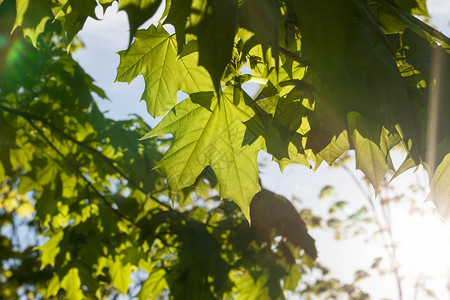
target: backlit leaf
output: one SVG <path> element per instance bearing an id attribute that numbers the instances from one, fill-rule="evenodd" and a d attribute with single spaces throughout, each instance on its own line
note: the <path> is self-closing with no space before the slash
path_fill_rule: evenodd
<path id="1" fill-rule="evenodd" d="M 245 96 L 241 97 L 237 106 L 233 105 L 233 88 L 227 88 L 223 92 L 219 106 L 217 96 L 211 100 L 211 111 L 197 104 L 193 103 L 191 99 L 186 99 L 172 109 L 161 122 L 152 130 L 144 138 L 170 133 L 174 135 L 173 143 L 157 166 L 162 168 L 167 176 L 169 184 L 175 192 L 193 184 L 204 168 L 210 165 L 218 178 L 219 188 L 222 197 L 231 199 L 236 202 L 248 218 L 249 214 L 249 204 L 254 194 L 260 190 L 258 179 L 258 169 L 256 159 L 257 154 L 261 148 L 261 140 L 256 141 L 249 145 L 243 145 L 246 126 L 242 123 L 253 117 L 254 111 L 245 104 L 250 100 Z"/>
<path id="2" fill-rule="evenodd" d="M 162 269 L 158 269 L 154 268 L 147 280 L 144 283 L 137 297 L 142 300 L 146 300 L 150 299 L 153 300 L 158 298 L 158 297 L 165 288 L 167 288 L 167 283 L 164 277 L 167 273 Z"/>
<path id="3" fill-rule="evenodd" d="M 278 56 L 279 52 L 278 45 L 278 19 L 282 17 L 279 13 L 278 0 L 246 0 L 239 7 L 238 13 L 239 19 L 239 23 L 244 27 L 255 33 L 255 36 L 261 44 L 264 52 L 271 46 L 271 52 L 276 61 L 278 61 Z"/>
<path id="4" fill-rule="evenodd" d="M 109 269 L 109 272 L 112 279 L 111 284 L 112 285 L 118 289 L 122 294 L 126 294 L 131 283 L 131 271 L 133 266 L 129 263 L 125 265 L 123 265 L 121 260 L 120 259 L 116 259 L 111 265 Z"/>
<path id="5" fill-rule="evenodd" d="M 384 153 L 376 143 L 380 141 L 381 131 L 380 126 L 374 122 L 364 117 L 359 113 L 351 112 L 348 116 L 349 129 L 352 134 L 352 138 L 355 149 L 356 163 L 356 168 L 362 171 L 367 176 L 377 194 L 379 186 L 385 175 L 388 169 L 386 162 L 386 153 Z"/>
<path id="6" fill-rule="evenodd" d="M 433 177 L 431 181 L 430 188 L 430 193 L 427 198 L 427 200 L 432 200 L 435 204 L 438 209 L 440 215 L 446 218 L 450 218 L 450 158 L 450 154 L 447 154 L 437 168 Z"/>
<path id="7" fill-rule="evenodd" d="M 48 265 L 53 266 L 54 266 L 55 262 L 55 258 L 58 254 L 60 250 L 59 245 L 59 244 L 63 238 L 64 234 L 62 230 L 56 233 L 52 234 L 52 232 L 46 235 L 50 237 L 50 240 L 48 241 L 43 245 L 37 248 L 37 249 L 41 251 L 41 269 Z"/>
<path id="8" fill-rule="evenodd" d="M 61 288 L 63 288 L 66 292 L 65 297 L 66 299 L 75 300 L 80 300 L 85 299 L 85 298 L 81 289 L 81 282 L 79 274 L 79 270 L 76 268 L 71 268 L 62 280 L 60 284 Z"/>
<path id="9" fill-rule="evenodd" d="M 136 40 L 127 51 L 120 51 L 121 61 L 117 70 L 117 76 L 116 81 L 130 82 L 139 75 L 143 75 L 146 83 L 146 87 L 141 98 L 147 102 L 147 107 L 150 114 L 155 117 L 163 115 L 177 103 L 176 95 L 178 90 L 189 93 L 212 90 L 213 88 L 211 81 L 204 68 L 197 66 L 198 53 L 194 53 L 184 56 L 177 60 L 177 46 L 175 36 L 170 36 L 162 26 L 156 27 L 152 25 L 149 29 L 136 31 Z"/>
<path id="10" fill-rule="evenodd" d="M 32 42 L 35 47 L 36 45 L 38 35 L 44 32 L 46 22 L 52 18 L 53 16 L 51 9 L 51 0 L 43 0 L 39 1 L 27 0 L 16 0 L 16 6 L 17 14 L 13 29 L 13 31 L 19 26 L 24 30 L 24 35 L 29 37 Z"/>

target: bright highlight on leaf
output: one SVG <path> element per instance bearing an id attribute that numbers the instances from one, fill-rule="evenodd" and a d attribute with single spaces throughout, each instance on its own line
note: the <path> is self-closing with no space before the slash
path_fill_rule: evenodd
<path id="1" fill-rule="evenodd" d="M 250 137 L 250 143 L 244 146 L 244 138 L 247 127 L 242 123 L 254 117 L 254 111 L 247 105 L 251 99 L 242 92 L 238 94 L 239 99 L 233 99 L 236 95 L 231 87 L 223 91 L 220 103 L 216 97 L 211 98 L 213 94 L 194 95 L 175 106 L 155 128 L 142 138 L 147 138 L 170 133 L 174 135 L 173 143 L 157 166 L 163 168 L 170 186 L 174 193 L 193 184 L 204 168 L 210 165 L 217 176 L 221 197 L 231 199 L 237 203 L 247 217 L 249 219 L 249 205 L 252 198 L 260 190 L 258 179 L 257 155 L 262 145 L 262 140 Z M 210 109 L 205 108 L 195 102 L 199 97 L 206 102 L 210 102 Z"/>
<path id="2" fill-rule="evenodd" d="M 146 86 L 141 99 L 146 101 L 148 110 L 151 115 L 155 117 L 163 115 L 177 103 L 176 95 L 178 90 L 188 93 L 213 90 L 212 82 L 205 69 L 197 66 L 198 58 L 198 54 L 194 52 L 178 59 L 176 39 L 174 35 L 169 35 L 165 29 L 161 26 L 156 27 L 152 25 L 149 29 L 136 31 L 135 41 L 128 50 L 120 51 L 121 61 L 118 68 L 116 81 L 130 82 L 139 75 L 143 75 L 146 83 Z"/>
<path id="3" fill-rule="evenodd" d="M 432 200 L 435 204 L 439 211 L 441 215 L 447 218 L 450 217 L 450 161 L 450 154 L 447 154 L 441 163 L 436 170 L 435 174 L 431 181 L 430 187 L 431 191 L 428 197 L 428 200 Z"/>
<path id="4" fill-rule="evenodd" d="M 450 85 L 440 84 L 450 81 L 450 39 L 412 15 L 428 16 L 424 0 L 164 0 L 0 0 L 0 227 L 27 221 L 18 217 L 34 217 L 25 226 L 44 239 L 26 245 L 23 252 L 9 236 L 0 235 L 0 257 L 3 263 L 0 298 L 36 297 L 77 299 L 125 297 L 191 299 L 283 299 L 286 290 L 296 291 L 305 268 L 315 269 L 316 246 L 305 225 L 320 226 L 321 220 L 307 212 L 300 215 L 287 199 L 259 187 L 257 156 L 261 149 L 272 155 L 282 170 L 292 162 L 317 170 L 323 161 L 332 165 L 348 150 L 355 150 L 356 168 L 362 171 L 377 192 L 388 170 L 395 171 L 393 178 L 410 168 L 430 164 L 430 196 L 442 215 L 450 215 L 449 165 Z M 95 19 L 98 4 L 105 9 L 115 2 L 128 16 L 130 34 L 128 50 L 121 51 L 116 80 L 129 83 L 142 74 L 146 85 L 142 97 L 152 117 L 165 116 L 153 130 L 140 117 L 118 121 L 108 119 L 95 104 L 93 93 L 104 99 L 106 95 L 72 58 L 70 45 L 89 17 Z M 404 162 L 396 171 L 389 153 L 396 144 L 406 152 Z M 158 24 L 141 30 L 137 29 L 154 16 L 160 4 L 166 8 Z M 430 92 L 439 91 L 437 116 L 428 117 Z M 429 146 L 427 123 L 438 125 Z M 335 216 L 326 225 L 337 230 L 343 223 Z M 337 201 L 330 212 L 337 216 L 346 201 Z M 364 207 L 350 217 L 367 221 Z M 176 98 L 179 91 L 189 94 L 186 99 Z M 169 35 L 167 23 L 173 25 L 175 33 Z M 355 280 L 365 276 L 361 271 Z"/>

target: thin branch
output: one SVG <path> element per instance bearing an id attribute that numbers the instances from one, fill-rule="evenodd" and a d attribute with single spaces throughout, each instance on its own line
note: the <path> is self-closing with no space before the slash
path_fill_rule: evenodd
<path id="1" fill-rule="evenodd" d="M 0 110 L 2 110 L 17 115 L 21 116 L 30 122 L 32 120 L 40 121 L 44 125 L 48 127 L 67 139 L 88 150 L 102 159 L 115 171 L 126 180 L 127 180 L 130 185 L 139 190 L 145 194 L 148 193 L 141 188 L 129 177 L 120 170 L 115 164 L 117 162 L 105 156 L 97 150 L 77 140 L 49 122 L 43 118 L 38 116 L 0 105 Z M 149 197 L 160 205 L 165 207 L 169 209 L 174 209 L 169 205 L 161 201 L 154 197 Z M 168 188 L 165 188 L 160 190 L 151 192 L 151 194 L 155 194 L 165 190 Z"/>
<path id="2" fill-rule="evenodd" d="M 45 135 L 40 128 L 35 125 L 32 120 L 30 120 L 24 117 L 28 122 L 39 134 L 42 138 L 71 168 L 84 180 L 88 187 L 92 189 L 97 196 L 103 201 L 105 205 L 121 218 L 122 218 L 134 224 L 133 220 L 127 216 L 123 214 L 118 210 L 114 209 L 111 205 L 112 205 L 95 187 L 91 181 L 79 170 L 78 166 L 74 164 L 59 151 L 56 147 Z"/>
<path id="3" fill-rule="evenodd" d="M 360 182 L 349 168 L 344 164 L 342 164 L 343 169 L 347 172 L 358 188 L 365 196 L 369 203 L 374 215 L 375 222 L 379 229 L 382 239 L 383 245 L 387 253 L 392 270 L 396 279 L 399 300 L 403 300 L 403 296 L 401 284 L 401 280 L 400 276 L 398 272 L 398 267 L 396 263 L 396 258 L 393 244 L 393 239 L 392 234 L 388 231 L 388 235 L 390 238 L 390 244 L 387 240 L 385 235 L 386 229 L 382 225 L 379 217 L 373 200 L 369 193 L 364 189 Z"/>

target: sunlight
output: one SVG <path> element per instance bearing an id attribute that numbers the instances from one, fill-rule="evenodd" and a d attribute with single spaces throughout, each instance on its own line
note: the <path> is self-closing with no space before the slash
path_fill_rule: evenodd
<path id="1" fill-rule="evenodd" d="M 448 298 L 448 292 L 445 288 L 449 279 L 449 273 L 450 261 L 448 255 L 450 252 L 449 224 L 444 222 L 436 213 L 432 203 L 422 203 L 422 209 L 427 212 L 423 214 L 410 214 L 406 211 L 396 216 L 395 221 L 394 239 L 398 241 L 397 250 L 397 258 L 400 265 L 401 273 L 404 281 L 402 285 L 407 286 L 415 287 L 414 291 L 407 292 L 418 294 L 418 286 L 422 286 L 426 284 L 427 288 L 435 291 L 439 299 Z"/>
<path id="2" fill-rule="evenodd" d="M 423 203 L 424 209 L 428 211 L 425 215 L 410 215 L 406 212 L 396 217 L 395 226 L 398 228 L 394 231 L 399 241 L 398 250 L 398 258 L 404 268 L 407 274 L 416 273 L 424 273 L 435 276 L 446 276 L 449 263 L 448 253 L 450 253 L 450 246 L 448 232 L 449 226 L 442 221 L 438 215 L 432 214 L 430 209 L 431 203 Z"/>
<path id="3" fill-rule="evenodd" d="M 430 201 L 424 201 L 428 192 L 421 184 L 427 180 L 426 171 L 421 168 L 414 173 L 408 172 L 402 175 L 394 184 L 393 189 L 395 196 L 390 198 L 398 200 L 388 204 L 389 218 L 395 254 L 402 282 L 402 288 L 406 299 L 420 299 L 433 296 L 429 293 L 435 292 L 437 299 L 445 299 L 449 297 L 449 291 L 447 287 L 450 277 L 450 259 L 448 255 L 450 251 L 450 223 L 445 221 L 438 213 L 434 204 Z"/>

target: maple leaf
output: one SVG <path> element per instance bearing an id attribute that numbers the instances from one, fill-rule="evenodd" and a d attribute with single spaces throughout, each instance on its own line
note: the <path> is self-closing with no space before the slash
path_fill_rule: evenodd
<path id="1" fill-rule="evenodd" d="M 149 113 L 154 117 L 163 115 L 177 103 L 176 95 L 178 90 L 188 93 L 213 90 L 212 82 L 209 75 L 203 67 L 198 66 L 198 52 L 191 52 L 177 60 L 177 45 L 175 36 L 170 34 L 161 26 L 156 27 L 153 25 L 146 30 L 138 30 L 135 36 L 136 40 L 128 50 L 120 51 L 119 53 L 121 60 L 117 70 L 117 74 L 116 81 L 120 81 L 129 83 L 139 75 L 143 75 L 145 80 L 146 86 L 141 99 L 146 101 Z"/>
<path id="2" fill-rule="evenodd" d="M 172 190 L 176 192 L 193 184 L 204 168 L 210 165 L 218 177 L 219 190 L 222 197 L 231 199 L 236 202 L 249 220 L 249 204 L 252 198 L 260 189 L 258 181 L 258 174 L 257 155 L 262 146 L 262 139 L 256 139 L 252 142 L 243 143 L 247 127 L 242 123 L 252 118 L 255 113 L 247 104 L 249 100 L 248 96 L 241 94 L 238 105 L 233 104 L 234 88 L 226 88 L 222 93 L 220 106 L 216 97 L 211 99 L 211 105 L 209 110 L 193 101 L 192 96 L 175 106 L 156 127 L 142 138 L 147 138 L 171 133 L 175 136 L 173 143 L 157 166 L 163 169 L 167 176 L 168 182 Z"/>

